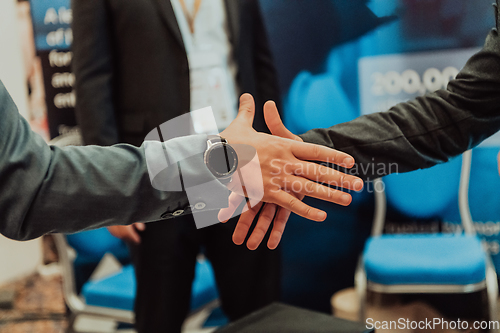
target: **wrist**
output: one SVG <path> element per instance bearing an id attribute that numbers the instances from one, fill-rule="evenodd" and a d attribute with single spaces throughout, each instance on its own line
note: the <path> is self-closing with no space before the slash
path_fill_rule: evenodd
<path id="1" fill-rule="evenodd" d="M 234 139 L 230 133 L 226 128 L 225 130 L 220 133 L 219 134 L 220 137 L 225 139 L 229 144 L 233 143 L 234 145 Z"/>
<path id="2" fill-rule="evenodd" d="M 207 148 L 204 154 L 204 160 L 205 164 L 209 170 L 219 181 L 225 185 L 231 182 L 232 176 L 237 169 L 238 165 L 238 156 L 235 149 L 229 144 L 226 138 L 218 135 L 209 135 L 207 138 Z"/>

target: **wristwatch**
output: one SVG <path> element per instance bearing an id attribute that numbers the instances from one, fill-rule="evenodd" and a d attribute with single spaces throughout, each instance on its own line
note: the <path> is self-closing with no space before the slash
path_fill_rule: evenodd
<path id="1" fill-rule="evenodd" d="M 207 167 L 218 180 L 225 185 L 231 182 L 232 176 L 237 169 L 238 165 L 238 157 L 235 150 L 227 141 L 227 140 L 217 135 L 209 135 L 207 142 L 207 149 L 204 154 L 204 161 Z"/>

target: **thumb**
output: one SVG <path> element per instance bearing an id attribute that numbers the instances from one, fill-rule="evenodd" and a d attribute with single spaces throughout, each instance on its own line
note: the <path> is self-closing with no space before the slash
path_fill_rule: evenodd
<path id="1" fill-rule="evenodd" d="M 264 116 L 266 124 L 273 135 L 302 142 L 303 140 L 299 137 L 290 132 L 284 125 L 281 119 L 275 101 L 268 101 L 264 106 Z"/>
<path id="2" fill-rule="evenodd" d="M 251 94 L 245 93 L 240 98 L 240 104 L 238 114 L 236 119 L 239 121 L 243 121 L 251 127 L 253 126 L 253 122 L 255 113 L 255 104 L 253 96 Z"/>

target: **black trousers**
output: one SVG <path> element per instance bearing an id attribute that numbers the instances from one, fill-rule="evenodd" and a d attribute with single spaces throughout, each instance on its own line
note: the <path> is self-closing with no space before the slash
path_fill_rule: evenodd
<path id="1" fill-rule="evenodd" d="M 133 255 L 136 269 L 137 285 L 137 292 L 135 308 L 136 320 L 136 328 L 139 333 L 172 332 L 180 332 L 182 324 L 189 312 L 191 290 L 197 254 L 203 249 L 206 256 L 211 262 L 214 270 L 222 308 L 232 322 L 278 299 L 280 286 L 280 253 L 276 250 L 272 251 L 266 248 L 267 239 L 256 251 L 250 251 L 244 245 L 238 246 L 232 242 L 232 234 L 238 218 L 231 220 L 225 224 L 220 224 L 197 230 L 192 216 L 186 216 L 167 221 L 149 223 L 141 234 L 142 240 L 140 245 L 134 249 Z M 214 218 L 218 212 L 214 212 Z"/>

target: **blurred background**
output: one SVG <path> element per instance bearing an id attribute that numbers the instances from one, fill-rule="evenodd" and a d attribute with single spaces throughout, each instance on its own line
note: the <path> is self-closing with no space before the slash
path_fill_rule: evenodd
<path id="1" fill-rule="evenodd" d="M 490 0 L 259 0 L 278 74 L 283 102 L 283 115 L 286 126 L 294 133 L 300 134 L 317 127 L 326 127 L 351 120 L 361 115 L 385 110 L 395 104 L 444 87 L 457 74 L 469 57 L 480 49 L 489 30 L 496 25 Z M 35 0 L 25 1 L 1 0 L 0 9 L 0 77 L 34 130 L 48 140 L 79 131 L 73 110 L 77 102 L 74 91 L 74 76 L 71 71 L 72 15 L 70 0 Z M 314 223 L 295 216 L 291 217 L 281 243 L 282 269 L 281 300 L 288 304 L 331 314 L 331 297 L 338 291 L 353 286 L 356 266 L 372 227 L 374 203 L 373 193 L 369 186 L 361 193 L 353 193 L 353 203 L 347 208 L 307 199 L 309 203 L 329 212 L 325 223 Z M 25 243 L 13 242 L 0 236 L 0 288 L 7 299 L 4 310 L 0 310 L 0 332 L 63 332 L 67 324 L 66 309 L 62 296 L 60 272 L 57 268 L 57 252 L 50 237 Z M 495 160 L 487 159 L 500 143 L 497 137 L 482 145 L 483 150 L 473 157 L 470 194 L 470 206 L 476 229 L 490 251 L 495 265 L 500 269 L 500 206 L 496 197 L 489 192 L 500 187 Z M 424 216 L 409 216 L 398 204 L 388 203 L 388 219 L 384 230 L 389 233 L 412 232 L 455 232 L 461 228 L 456 196 L 458 185 L 456 174 L 447 172 L 444 177 L 450 177 L 450 185 L 423 184 L 420 190 L 434 194 L 437 199 L 447 197 L 448 201 Z M 35 323 L 52 322 L 40 331 L 28 327 Z M 14 290 L 16 303 L 8 303 L 8 296 Z M 455 161 L 455 171 L 460 169 L 460 163 Z M 53 290 L 44 296 L 46 288 Z"/>

